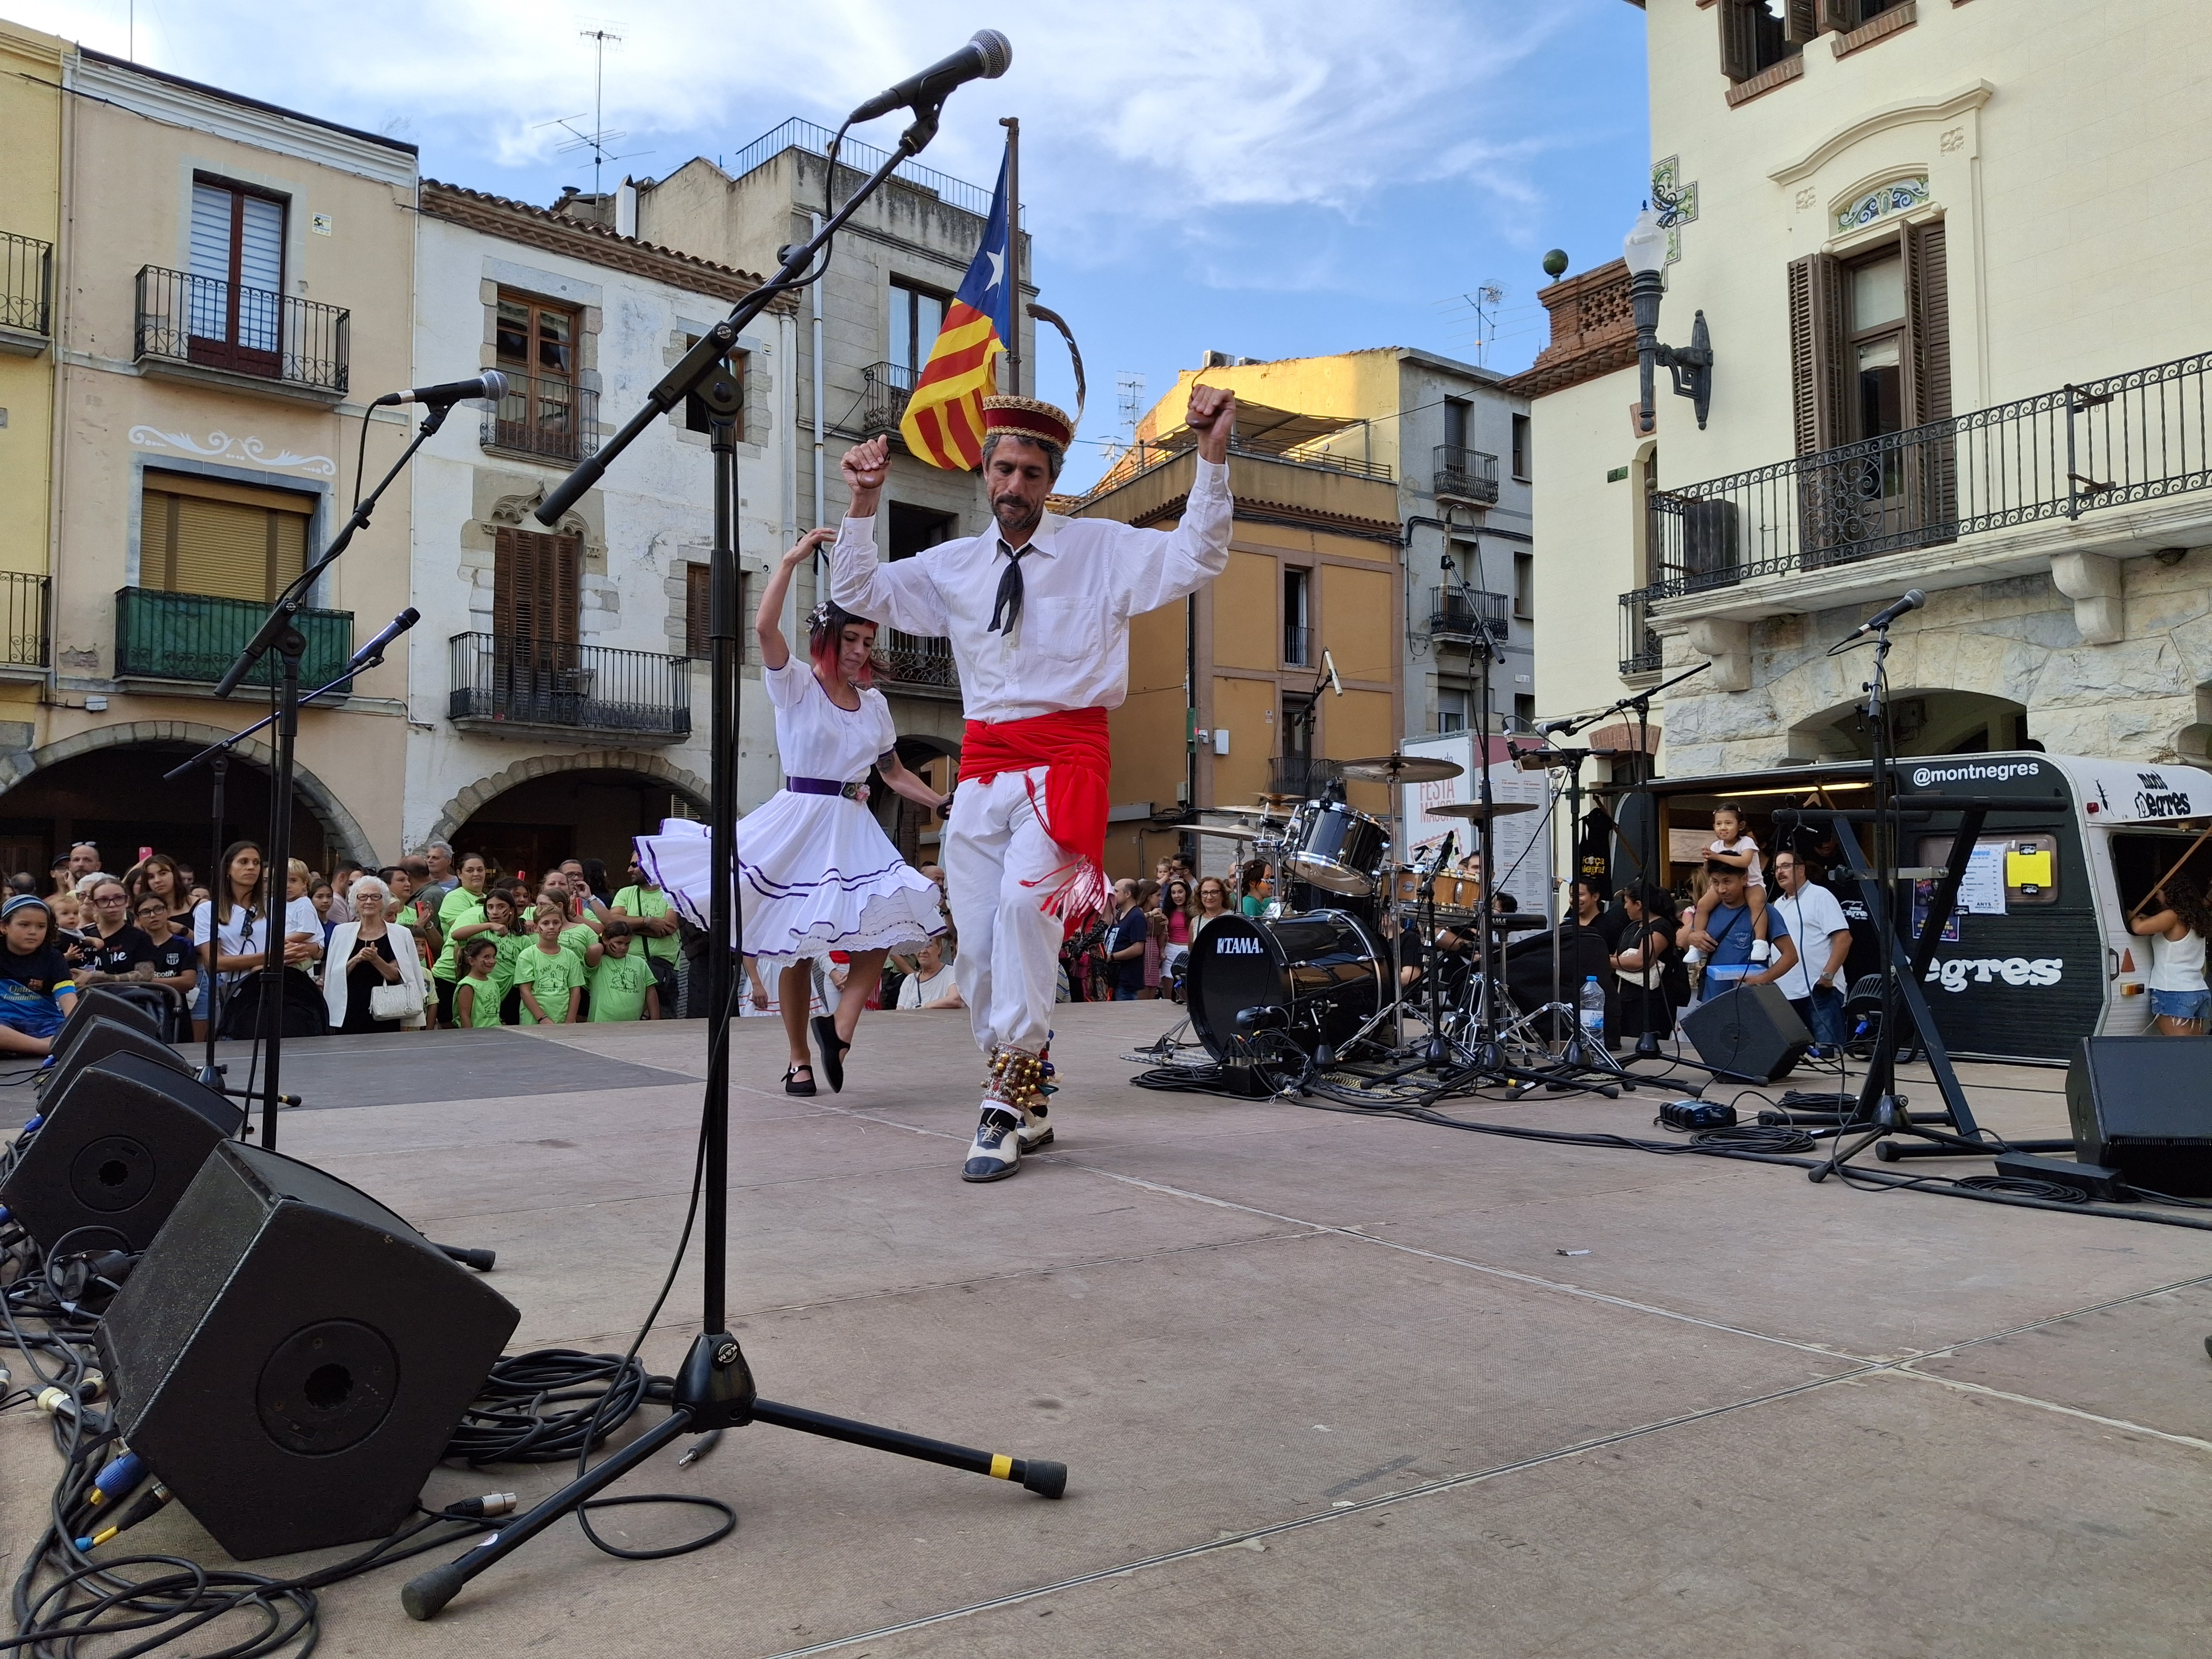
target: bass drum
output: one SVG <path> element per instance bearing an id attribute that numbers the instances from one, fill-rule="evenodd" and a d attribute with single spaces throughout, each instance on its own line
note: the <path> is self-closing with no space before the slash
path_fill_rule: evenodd
<path id="1" fill-rule="evenodd" d="M 1384 1002 L 1389 957 L 1366 926 L 1348 913 L 1329 910 L 1273 918 L 1229 915 L 1210 923 L 1192 944 L 1187 966 L 1189 1016 L 1193 1029 L 1216 1061 L 1229 1060 L 1240 1036 L 1237 1017 L 1247 1009 L 1280 1009 L 1284 1014 L 1269 1021 L 1308 1052 L 1347 1042 Z"/>

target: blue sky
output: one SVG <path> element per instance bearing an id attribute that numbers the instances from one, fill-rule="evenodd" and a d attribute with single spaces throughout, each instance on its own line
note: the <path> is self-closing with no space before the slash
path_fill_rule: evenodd
<path id="1" fill-rule="evenodd" d="M 1507 371 L 1524 366 L 1543 343 L 1541 254 L 1562 246 L 1577 270 L 1611 258 L 1645 190 L 1647 145 L 1641 10 L 1620 0 L 1385 0 L 1353 9 L 1336 0 L 1144 0 L 1004 11 L 975 0 L 821 0 L 803 8 L 608 0 L 609 14 L 499 0 L 383 0 L 373 7 L 314 0 L 135 0 L 136 55 L 151 65 L 418 143 L 427 175 L 544 204 L 591 177 L 588 155 L 564 152 L 557 117 L 592 125 L 594 28 L 622 37 L 605 52 L 605 115 L 622 172 L 664 175 L 695 155 L 731 154 L 792 114 L 832 125 L 860 99 L 951 51 L 977 27 L 1000 27 L 1015 48 L 1008 75 L 956 94 L 926 164 L 988 185 L 996 171 L 1001 114 L 1022 118 L 1024 183 L 1041 296 L 1073 325 L 1089 370 L 1088 452 L 1070 459 L 1069 483 L 1086 482 L 1117 429 L 1116 374 L 1142 374 L 1154 398 L 1208 348 L 1262 359 L 1399 343 L 1476 360 L 1479 325 L 1466 297 L 1493 280 L 1504 288 L 1486 361 Z M 131 45 L 132 0 L 0 0 L 8 16 L 112 52 Z M 1048 335 L 1038 367 L 1041 395 L 1073 402 L 1064 355 Z M 900 128 L 888 117 L 858 135 L 886 144 Z"/>

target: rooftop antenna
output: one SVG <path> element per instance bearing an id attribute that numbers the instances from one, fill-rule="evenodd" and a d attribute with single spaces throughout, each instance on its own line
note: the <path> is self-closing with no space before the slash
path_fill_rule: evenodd
<path id="1" fill-rule="evenodd" d="M 1487 351 L 1495 340 L 1495 330 L 1498 311 L 1505 296 L 1505 289 L 1502 283 L 1493 278 L 1483 283 L 1474 294 L 1465 296 L 1476 313 L 1477 330 L 1475 344 L 1477 366 L 1487 368 Z"/>
<path id="2" fill-rule="evenodd" d="M 623 37 L 603 27 L 580 31 L 580 37 L 595 42 L 594 106 L 592 130 L 581 132 L 571 124 L 582 117 L 562 118 L 542 125 L 557 125 L 573 136 L 571 141 L 557 147 L 563 153 L 588 149 L 592 157 L 594 197 L 603 192 L 602 169 L 605 164 L 630 158 L 610 154 L 610 145 L 628 137 L 627 132 L 606 130 L 604 126 L 604 64 L 605 49 L 610 43 L 619 44 Z"/>

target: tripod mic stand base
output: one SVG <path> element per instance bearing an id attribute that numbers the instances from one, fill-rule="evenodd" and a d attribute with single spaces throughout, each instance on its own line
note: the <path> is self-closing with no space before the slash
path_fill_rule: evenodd
<path id="1" fill-rule="evenodd" d="M 401 1601 L 410 1617 L 421 1622 L 433 1618 L 473 1578 L 562 1516 L 582 1509 L 592 1496 L 647 1460 L 659 1449 L 685 1436 L 760 1422 L 1015 1482 L 1040 1497 L 1059 1499 L 1066 1492 L 1066 1468 L 1058 1462 L 1018 1459 L 760 1399 L 738 1340 L 726 1332 L 696 1336 L 675 1377 L 670 1417 L 460 1556 L 417 1576 L 403 1588 Z M 726 1534 L 733 1522 L 705 1542 Z"/>

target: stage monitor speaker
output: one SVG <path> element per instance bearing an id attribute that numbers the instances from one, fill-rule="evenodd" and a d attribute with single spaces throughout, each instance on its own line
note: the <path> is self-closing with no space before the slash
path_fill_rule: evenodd
<path id="1" fill-rule="evenodd" d="M 1786 1075 L 1813 1044 L 1810 1031 L 1777 986 L 1771 982 L 1736 987 L 1694 1007 L 1681 1018 L 1681 1027 L 1705 1065 L 1718 1072 L 1758 1082 L 1772 1082 Z"/>
<path id="2" fill-rule="evenodd" d="M 122 1437 L 224 1549 L 240 1560 L 384 1538 L 403 1523 L 520 1316 L 514 1307 L 371 1197 L 312 1166 L 233 1140 L 213 1151 L 108 1310 L 97 1334 Z"/>
<path id="3" fill-rule="evenodd" d="M 2130 1184 L 2159 1193 L 2190 1197 L 2212 1196 L 2212 1071 L 2206 1066 L 2206 1046 L 2199 1040 L 2154 1036 L 2085 1037 L 2078 1042 L 2067 1074 L 2067 1102 L 2078 1162 L 2117 1169 Z"/>
<path id="4" fill-rule="evenodd" d="M 45 1104 L 42 1121 L 0 1188 L 0 1199 L 33 1239 L 48 1250 L 70 1233 L 87 1229 L 86 1247 L 146 1250 L 215 1146 L 238 1132 L 243 1115 L 228 1098 L 190 1077 L 139 1054 L 116 1052 L 98 1063 L 80 1067 Z"/>
<path id="5" fill-rule="evenodd" d="M 52 1064 L 37 1079 L 36 1087 L 41 1101 L 57 1099 L 79 1070 L 126 1053 L 189 1077 L 192 1071 L 188 1061 L 157 1034 L 151 1034 L 137 1025 L 106 1018 L 103 1013 L 82 1024 L 65 1050 L 57 1042 Z"/>
<path id="6" fill-rule="evenodd" d="M 52 1045 L 52 1052 L 58 1054 L 72 1043 L 80 1030 L 95 1018 L 103 1018 L 140 1027 L 148 1035 L 158 1038 L 164 1035 L 161 1024 L 149 1008 L 118 988 L 106 985 L 94 985 L 79 988 L 70 1012 Z"/>

